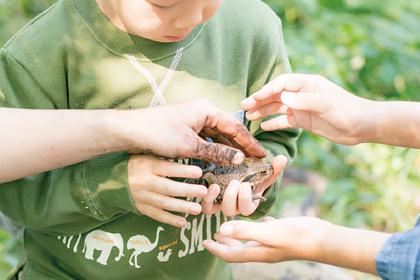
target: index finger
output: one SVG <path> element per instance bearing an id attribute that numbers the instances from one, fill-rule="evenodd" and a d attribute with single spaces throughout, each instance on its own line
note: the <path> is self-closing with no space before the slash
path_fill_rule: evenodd
<path id="1" fill-rule="evenodd" d="M 300 74 L 284 74 L 277 77 L 265 85 L 258 91 L 246 99 L 241 102 L 241 105 L 244 110 L 248 111 L 262 106 L 274 102 L 281 102 L 280 96 L 283 91 L 298 92 L 309 86 L 311 89 L 313 85 L 312 81 L 312 75 Z"/>
<path id="2" fill-rule="evenodd" d="M 229 221 L 221 225 L 220 230 L 220 234 L 226 237 L 241 240 L 251 241 L 255 241 L 263 244 L 270 245 L 270 231 L 267 230 L 266 225 L 270 222 L 260 223 L 256 222 L 240 221 Z"/>

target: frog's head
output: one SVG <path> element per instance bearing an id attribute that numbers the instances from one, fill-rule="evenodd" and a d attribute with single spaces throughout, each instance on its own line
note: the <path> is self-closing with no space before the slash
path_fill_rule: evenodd
<path id="1" fill-rule="evenodd" d="M 248 166 L 247 170 L 244 174 L 242 178 L 241 182 L 249 182 L 252 187 L 253 190 L 261 183 L 268 179 L 273 173 L 273 169 L 270 164 L 269 165 L 266 159 L 267 158 L 257 159 L 247 158 L 244 163 Z"/>

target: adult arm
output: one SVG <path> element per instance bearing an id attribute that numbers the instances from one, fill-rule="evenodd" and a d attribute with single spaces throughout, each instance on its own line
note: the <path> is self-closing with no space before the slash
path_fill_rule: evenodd
<path id="1" fill-rule="evenodd" d="M 248 111 L 247 118 L 252 120 L 278 113 L 285 114 L 260 124 L 264 130 L 272 130 L 290 127 L 299 127 L 326 138 L 334 142 L 347 145 L 352 145 L 360 143 L 379 143 L 412 148 L 420 148 L 420 132 L 418 128 L 420 124 L 420 103 L 395 101 L 376 102 L 358 97 L 320 76 L 300 74 L 286 74 L 279 76 L 253 95 L 242 102 L 243 109 Z"/>
<path id="2" fill-rule="evenodd" d="M 2 144 L 0 148 L 0 183 L 14 180 L 31 175 L 70 165 L 102 155 L 125 150 L 131 153 L 147 153 L 169 158 L 196 158 L 224 165 L 241 164 L 245 156 L 265 157 L 265 151 L 258 142 L 238 120 L 218 109 L 209 102 L 203 99 L 197 99 L 153 108 L 132 110 L 38 110 L 7 108 L 0 108 L 0 137 Z M 212 136 L 216 141 L 229 145 L 223 145 L 216 143 L 209 143 L 203 140 L 200 135 Z M 150 119 L 154 122 L 144 122 L 144 119 Z"/>

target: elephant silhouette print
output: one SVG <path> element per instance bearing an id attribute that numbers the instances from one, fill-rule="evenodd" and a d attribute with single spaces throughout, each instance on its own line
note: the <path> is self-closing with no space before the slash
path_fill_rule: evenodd
<path id="1" fill-rule="evenodd" d="M 142 253 L 146 253 L 151 251 L 157 246 L 159 238 L 159 233 L 164 230 L 163 228 L 159 226 L 156 233 L 156 238 L 154 243 L 151 243 L 149 239 L 146 237 L 142 235 L 138 235 L 131 237 L 127 243 L 127 249 L 129 250 L 133 249 L 135 250 L 131 256 L 129 260 L 130 265 L 137 267 L 135 268 L 140 268 L 140 267 L 137 263 L 137 257 Z M 132 261 L 133 257 L 134 259 L 134 264 Z"/>
<path id="2" fill-rule="evenodd" d="M 119 255 L 115 259 L 115 261 L 119 261 L 124 255 L 123 253 L 124 249 L 124 243 L 121 235 L 117 233 L 113 234 L 114 233 L 110 233 L 100 230 L 94 230 L 87 235 L 85 239 L 84 246 L 82 253 L 86 252 L 85 253 L 85 258 L 87 259 L 94 260 L 93 253 L 94 255 L 94 250 L 98 250 L 102 252 L 97 260 L 97 262 L 103 265 L 106 265 L 112 249 L 115 246 L 119 251 Z"/>
<path id="3" fill-rule="evenodd" d="M 123 256 L 124 258 L 124 247 L 125 243 L 120 233 L 111 233 L 100 230 L 95 230 L 86 235 L 84 242 L 82 253 L 84 253 L 85 258 L 89 260 L 95 260 L 94 256 L 95 250 L 100 251 L 100 255 L 96 261 L 103 265 L 107 265 L 109 258 L 114 247 L 118 250 L 118 256 L 115 257 L 115 261 L 120 261 Z M 134 250 L 129 260 L 129 264 L 138 268 L 140 267 L 137 262 L 138 255 L 149 252 L 156 248 L 159 238 L 159 233 L 164 230 L 160 225 L 157 229 L 155 240 L 153 244 L 145 235 L 140 235 L 132 236 L 128 241 L 126 245 L 128 250 Z M 72 243 L 74 236 L 64 237 L 58 235 L 58 239 L 66 245 L 69 250 Z M 169 249 L 164 256 L 162 251 L 157 257 L 160 262 L 167 262 L 173 250 Z M 77 253 L 78 246 L 83 234 L 79 234 L 72 250 Z M 134 264 L 132 260 L 134 257 Z"/>

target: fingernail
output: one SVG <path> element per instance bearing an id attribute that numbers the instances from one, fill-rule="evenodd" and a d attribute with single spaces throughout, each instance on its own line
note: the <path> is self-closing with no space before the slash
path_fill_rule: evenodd
<path id="1" fill-rule="evenodd" d="M 281 99 L 282 103 L 286 104 L 287 105 L 293 105 L 293 104 L 295 93 L 291 92 L 283 92 L 281 95 Z"/>
<path id="2" fill-rule="evenodd" d="M 182 220 L 180 221 L 178 221 L 178 225 L 181 227 L 184 227 L 186 225 L 186 221 Z"/>
<path id="3" fill-rule="evenodd" d="M 216 186 L 211 186 L 210 191 L 210 192 L 214 194 L 218 192 L 218 190 Z"/>
<path id="4" fill-rule="evenodd" d="M 202 169 L 200 168 L 196 168 L 193 172 L 194 179 L 195 178 L 200 178 L 202 175 Z"/>
<path id="5" fill-rule="evenodd" d="M 224 235 L 225 236 L 229 237 L 233 235 L 233 228 L 232 226 L 227 224 L 223 224 L 220 229 L 220 233 Z"/>
<path id="6" fill-rule="evenodd" d="M 236 165 L 238 165 L 242 164 L 245 158 L 245 155 L 241 152 L 237 152 L 232 160 L 232 163 Z"/>
<path id="7" fill-rule="evenodd" d="M 197 214 L 201 212 L 201 207 L 197 205 L 193 205 L 195 206 L 192 206 L 190 211 L 192 212 L 190 213 L 195 213 Z"/>
<path id="8" fill-rule="evenodd" d="M 229 186 L 239 186 L 241 183 L 237 180 L 232 180 L 229 184 Z"/>
<path id="9" fill-rule="evenodd" d="M 198 191 L 198 196 L 201 196 L 199 197 L 207 195 L 208 189 L 206 188 L 200 188 Z"/>

